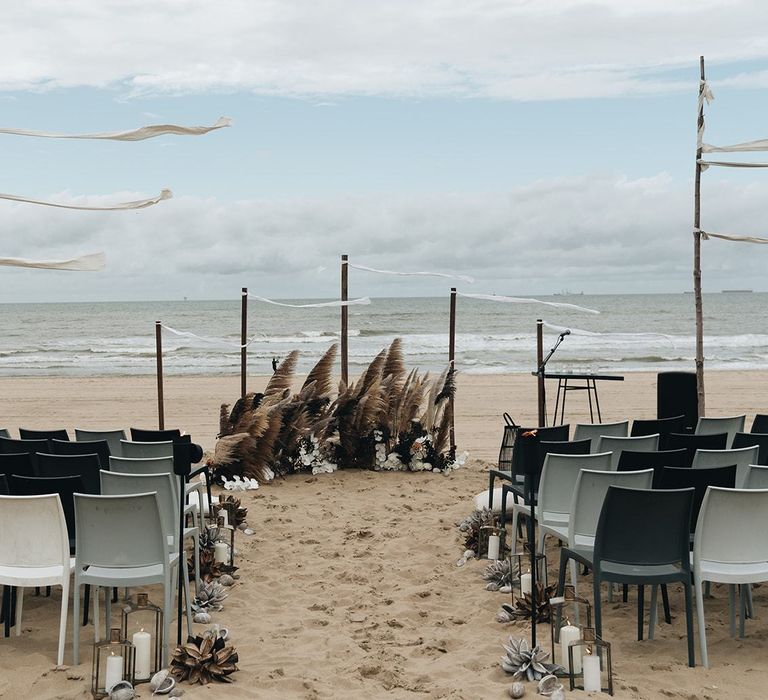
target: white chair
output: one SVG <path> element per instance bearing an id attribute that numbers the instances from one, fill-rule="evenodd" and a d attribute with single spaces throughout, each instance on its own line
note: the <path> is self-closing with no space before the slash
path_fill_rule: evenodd
<path id="1" fill-rule="evenodd" d="M 642 452 L 658 451 L 659 439 L 659 434 L 654 434 L 645 436 L 631 437 L 601 436 L 597 442 L 596 452 L 600 453 L 609 452 L 613 453 L 611 466 L 611 470 L 616 471 L 623 450 Z"/>
<path id="2" fill-rule="evenodd" d="M 731 448 L 736 432 L 744 432 L 746 415 L 737 415 L 739 416 L 721 417 L 699 417 L 695 431 L 696 435 L 705 435 L 727 433 L 728 437 L 726 447 Z"/>
<path id="3" fill-rule="evenodd" d="M 629 436 L 629 420 L 609 423 L 576 423 L 574 431 L 573 440 L 576 441 L 586 439 L 590 439 L 592 443 L 591 451 L 596 451 L 598 439 L 602 436 L 625 437 Z"/>
<path id="4" fill-rule="evenodd" d="M 121 429 L 107 430 L 91 430 L 75 428 L 75 441 L 91 441 L 106 440 L 109 446 L 111 455 L 120 455 L 122 454 L 120 441 L 126 438 L 125 431 Z"/>
<path id="5" fill-rule="evenodd" d="M 734 585 L 768 582 L 768 489 L 752 490 L 708 487 L 698 517 L 694 539 L 693 560 L 693 572 L 702 665 L 709 667 L 707 648 L 703 596 L 703 582 L 710 581 L 731 585 L 731 633 L 735 634 L 734 605 Z M 743 628 L 743 587 L 741 604 Z"/>
<path id="6" fill-rule="evenodd" d="M 749 465 L 757 462 L 759 450 L 759 446 L 754 446 L 736 449 L 714 450 L 697 449 L 692 462 L 692 468 L 713 468 L 736 465 L 736 475 L 735 488 L 744 488 Z"/>
<path id="7" fill-rule="evenodd" d="M 133 458 L 140 458 L 173 457 L 173 441 L 157 442 L 139 442 L 124 440 L 120 440 L 121 451 L 114 456 L 119 456 Z"/>
<path id="8" fill-rule="evenodd" d="M 74 559 L 70 558 L 69 540 L 65 517 L 58 494 L 34 496 L 0 496 L 0 531 L 2 538 L 0 549 L 0 584 L 18 588 L 16 611 L 16 636 L 21 634 L 23 587 L 61 586 L 62 590 L 57 664 L 63 664 L 69 592 L 70 576 L 74 567 Z M 75 615 L 75 627 L 79 628 L 77 615 Z"/>
<path id="9" fill-rule="evenodd" d="M 742 488 L 747 489 L 768 489 L 768 466 L 751 464 L 748 468 L 745 482 Z"/>

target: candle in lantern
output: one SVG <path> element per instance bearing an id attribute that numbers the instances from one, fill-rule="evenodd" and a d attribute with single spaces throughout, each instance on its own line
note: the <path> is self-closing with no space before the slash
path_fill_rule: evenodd
<path id="1" fill-rule="evenodd" d="M 133 634 L 132 639 L 133 644 L 136 650 L 135 655 L 135 678 L 138 680 L 146 680 L 150 678 L 151 670 L 151 635 L 142 628 L 140 631 Z"/>
<path id="2" fill-rule="evenodd" d="M 123 680 L 123 657 L 116 655 L 112 652 L 110 656 L 106 658 L 105 681 L 105 689 L 108 690 L 116 683 Z"/>
<path id="3" fill-rule="evenodd" d="M 601 692 L 601 686 L 600 659 L 598 655 L 593 655 L 588 647 L 586 652 L 582 658 L 583 669 L 584 689 L 587 692 Z"/>
<path id="4" fill-rule="evenodd" d="M 500 544 L 500 535 L 490 535 L 488 539 L 488 560 L 499 560 Z"/>
<path id="5" fill-rule="evenodd" d="M 228 513 L 227 509 L 221 507 L 218 511 L 218 515 L 223 517 L 224 522 L 224 526 L 227 527 L 228 525 Z"/>
<path id="6" fill-rule="evenodd" d="M 578 627 L 571 625 L 568 621 L 560 628 L 561 664 L 568 671 L 572 670 L 570 668 L 568 648 L 570 643 L 580 640 L 580 631 Z M 573 650 L 573 671 L 576 675 L 581 672 L 581 653 L 578 647 Z"/>
<path id="7" fill-rule="evenodd" d="M 214 549 L 214 561 L 217 563 L 226 563 L 228 560 L 228 548 L 226 543 L 220 542 L 216 542 Z"/>
<path id="8" fill-rule="evenodd" d="M 530 572 L 522 574 L 520 578 L 521 584 L 521 595 L 530 594 L 532 593 L 532 578 Z"/>

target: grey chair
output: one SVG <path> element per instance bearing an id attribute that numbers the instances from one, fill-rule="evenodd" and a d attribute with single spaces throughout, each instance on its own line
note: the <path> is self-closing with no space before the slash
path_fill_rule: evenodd
<path id="1" fill-rule="evenodd" d="M 606 436 L 598 438 L 596 452 L 600 453 L 607 452 L 613 452 L 612 457 L 611 470 L 617 470 L 619 461 L 623 450 L 640 451 L 658 451 L 659 439 L 659 434 L 634 437 L 624 437 Z"/>
<path id="2" fill-rule="evenodd" d="M 573 439 L 575 441 L 590 439 L 592 443 L 590 450 L 592 452 L 596 451 L 598 439 L 602 436 L 625 437 L 629 436 L 629 420 L 607 423 L 578 423 L 575 425 Z"/>
<path id="3" fill-rule="evenodd" d="M 136 442 L 125 440 L 121 440 L 121 450 L 118 454 L 124 457 L 135 458 L 173 457 L 173 442 L 169 441 L 165 442 Z"/>
<path id="4" fill-rule="evenodd" d="M 106 440 L 109 445 L 111 455 L 119 456 L 122 454 L 120 441 L 125 439 L 126 435 L 125 431 L 121 429 L 105 430 L 92 430 L 75 428 L 75 437 L 76 441 L 91 441 Z"/>
<path id="5" fill-rule="evenodd" d="M 768 489 L 768 466 L 758 465 L 753 464 L 748 467 L 747 475 L 744 484 L 742 488 L 747 489 Z"/>
<path id="6" fill-rule="evenodd" d="M 696 450 L 692 465 L 693 469 L 713 468 L 736 465 L 736 475 L 735 488 L 744 488 L 749 465 L 757 463 L 759 451 L 758 446 L 721 450 Z"/>
<path id="7" fill-rule="evenodd" d="M 89 584 L 94 587 L 134 587 L 160 584 L 163 588 L 164 633 L 163 664 L 169 663 L 169 646 L 173 588 L 167 542 L 158 495 L 154 492 L 141 494 L 110 496 L 74 494 L 77 546 L 74 573 L 73 615 L 74 619 L 73 660 L 74 665 L 80 664 L 79 645 L 80 624 L 79 626 L 80 587 Z M 94 604 L 94 624 L 98 635 L 98 592 Z"/>
<path id="8" fill-rule="evenodd" d="M 727 417 L 699 417 L 695 431 L 695 435 L 709 435 L 723 433 L 728 433 L 726 448 L 731 448 L 735 434 L 739 432 L 744 432 L 746 415 L 738 415 Z"/>

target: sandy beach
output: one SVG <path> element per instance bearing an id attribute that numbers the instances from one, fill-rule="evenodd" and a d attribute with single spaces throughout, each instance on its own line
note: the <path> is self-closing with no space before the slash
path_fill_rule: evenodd
<path id="1" fill-rule="evenodd" d="M 521 623 L 498 624 L 493 618 L 507 596 L 485 591 L 481 576 L 485 564 L 474 560 L 460 568 L 455 565 L 463 550 L 456 523 L 471 512 L 471 497 L 487 486 L 487 470 L 497 459 L 501 430 L 500 412 L 507 410 L 519 423 L 535 423 L 535 381 L 528 375 L 459 375 L 456 427 L 459 449 L 470 451 L 470 462 L 451 476 L 350 471 L 318 476 L 298 475 L 242 495 L 254 536 L 238 535 L 240 578 L 215 621 L 228 628 L 241 657 L 233 685 L 183 686 L 189 698 L 504 698 L 511 679 L 500 669 L 501 645 L 509 635 L 527 636 Z M 711 670 L 687 668 L 682 592 L 671 590 L 673 625 L 661 625 L 654 641 L 635 642 L 636 612 L 634 590 L 627 605 L 619 602 L 604 606 L 604 634 L 613 645 L 616 698 L 678 698 L 701 700 L 766 697 L 764 662 L 768 641 L 765 587 L 755 589 L 756 620 L 748 621 L 745 640 L 729 639 L 726 590 L 713 586 L 714 598 L 706 601 Z M 155 426 L 158 415 L 153 377 L 84 379 L 0 378 L 0 427 L 16 428 Z M 82 629 L 83 664 L 56 672 L 55 657 L 58 591 L 49 599 L 26 595 L 22 636 L 0 640 L 0 698 L 87 698 L 90 676 L 91 626 Z M 165 381 L 166 426 L 180 426 L 208 449 L 214 445 L 220 403 L 238 398 L 238 377 L 170 377 Z M 765 372 L 708 372 L 708 415 L 764 412 Z M 604 420 L 655 415 L 655 375 L 633 372 L 626 380 L 599 386 Z M 569 397 L 567 416 L 572 423 L 589 417 L 585 400 Z M 556 570 L 559 554 L 552 544 L 549 550 L 550 575 Z M 69 635 L 64 664 L 72 663 Z M 251 388 L 258 389 L 265 379 L 252 377 Z M 139 697 L 150 697 L 148 686 L 139 686 Z M 531 684 L 525 697 L 537 697 Z M 587 697 L 576 691 L 567 697 Z"/>

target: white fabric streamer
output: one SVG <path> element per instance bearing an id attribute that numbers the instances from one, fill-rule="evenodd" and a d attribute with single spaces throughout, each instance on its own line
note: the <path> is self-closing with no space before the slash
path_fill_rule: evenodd
<path id="1" fill-rule="evenodd" d="M 370 305 L 372 300 L 368 297 L 359 298 L 345 301 L 340 300 L 336 301 L 323 302 L 303 304 L 293 304 L 280 302 L 273 300 L 249 293 L 248 297 L 258 301 L 284 307 L 297 308 L 310 308 L 333 307 L 338 307 L 358 305 Z"/>
<path id="2" fill-rule="evenodd" d="M 666 334 L 651 332 L 641 332 L 637 333 L 625 332 L 597 332 L 574 328 L 568 328 L 560 326 L 543 321 L 542 324 L 545 327 L 558 333 L 562 333 L 569 330 L 572 335 L 577 335 L 591 337 L 605 336 L 626 338 L 628 339 L 646 337 L 661 337 L 674 342 L 674 337 Z"/>
<path id="3" fill-rule="evenodd" d="M 535 303 L 553 307 L 571 309 L 593 314 L 600 314 L 600 311 L 568 303 L 543 301 L 531 298 L 524 298 L 495 295 L 467 293 L 456 292 L 458 296 L 499 302 L 527 304 Z"/>
<path id="4" fill-rule="evenodd" d="M 155 197 L 141 200 L 125 202 L 107 206 L 89 206 L 71 205 L 34 199 L 13 195 L 0 193 L 0 199 L 24 203 L 28 203 L 59 208 L 76 210 L 99 211 L 133 210 L 146 208 L 154 205 L 164 200 L 171 199 L 173 195 L 170 189 L 163 189 L 160 194 Z"/>
<path id="5" fill-rule="evenodd" d="M 382 274 L 401 276 L 432 276 L 458 280 L 469 283 L 474 283 L 475 279 L 469 276 L 437 272 L 422 271 L 410 272 L 402 272 L 378 269 L 356 264 L 349 263 L 345 261 L 344 263 L 355 269 Z"/>
<path id="6" fill-rule="evenodd" d="M 709 85 L 706 81 L 700 81 L 700 89 L 697 108 L 698 109 L 698 113 L 703 114 L 703 109 L 704 101 L 706 101 L 708 105 L 715 99 Z M 704 125 L 703 122 L 697 131 L 697 148 L 701 149 L 703 146 L 702 142 L 704 133 Z"/>
<path id="7" fill-rule="evenodd" d="M 768 139 L 760 139 L 762 140 L 757 140 L 724 146 L 714 146 L 710 144 L 702 144 L 702 152 L 743 152 L 768 151 Z"/>
<path id="8" fill-rule="evenodd" d="M 250 345 L 255 339 L 264 334 L 256 334 L 244 344 L 236 343 L 224 339 L 201 336 L 191 332 L 178 330 L 161 323 L 161 327 L 171 333 L 181 337 L 187 337 L 214 344 L 241 349 Z"/>
<path id="9" fill-rule="evenodd" d="M 702 167 L 703 170 L 711 166 L 739 168 L 768 168 L 768 163 L 731 162 L 719 161 L 711 161 L 699 160 L 698 162 Z"/>
<path id="10" fill-rule="evenodd" d="M 699 229 L 694 231 L 694 233 L 700 233 L 704 240 L 708 240 L 712 237 L 730 241 L 754 243 L 759 244 L 768 244 L 768 238 L 745 236 L 708 232 Z"/>
<path id="11" fill-rule="evenodd" d="M 18 258 L 0 258 L 0 265 L 5 266 L 44 269 L 51 269 L 77 271 L 100 271 L 105 269 L 106 258 L 104 252 L 102 252 L 82 256 L 77 258 L 55 261 L 40 261 Z"/>
<path id="12" fill-rule="evenodd" d="M 9 128 L 0 128 L 0 134 L 4 134 L 46 138 L 65 139 L 86 139 L 128 141 L 139 141 L 166 134 L 198 136 L 203 135 L 215 130 L 231 126 L 232 120 L 227 117 L 220 117 L 212 126 L 193 126 L 189 127 L 170 124 L 144 126 L 133 130 L 118 132 L 105 132 L 78 134 L 68 134 Z"/>

